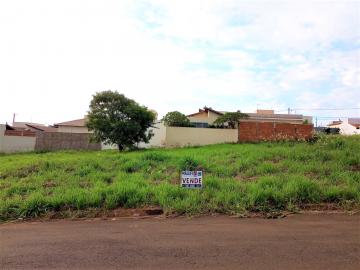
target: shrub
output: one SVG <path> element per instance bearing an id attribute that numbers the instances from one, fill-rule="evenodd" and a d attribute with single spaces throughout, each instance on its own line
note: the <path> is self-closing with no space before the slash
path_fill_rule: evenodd
<path id="1" fill-rule="evenodd" d="M 169 112 L 164 116 L 162 120 L 167 126 L 182 127 L 188 127 L 192 126 L 189 119 L 183 114 L 177 111 L 172 111 L 174 112 Z"/>
<path id="2" fill-rule="evenodd" d="M 195 159 L 192 157 L 188 156 L 183 158 L 182 158 L 179 163 L 179 169 L 182 170 L 190 170 L 190 171 L 199 169 L 199 162 Z"/>

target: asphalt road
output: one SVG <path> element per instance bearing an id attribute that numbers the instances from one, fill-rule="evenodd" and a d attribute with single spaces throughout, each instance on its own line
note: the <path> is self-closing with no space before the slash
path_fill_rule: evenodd
<path id="1" fill-rule="evenodd" d="M 350 216 L 340 214 L 326 215 L 301 214 L 281 219 L 272 220 L 257 218 L 243 219 L 227 217 L 173 218 L 165 218 L 102 220 L 76 221 L 64 220 L 60 221 L 7 224 L 0 225 L 0 269 L 7 269 L 205 269 L 313 269 L 360 269 L 360 215 Z"/>

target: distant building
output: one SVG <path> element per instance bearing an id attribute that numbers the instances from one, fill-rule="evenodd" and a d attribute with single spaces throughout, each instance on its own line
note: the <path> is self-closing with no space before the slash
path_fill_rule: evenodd
<path id="1" fill-rule="evenodd" d="M 306 116 L 295 114 L 275 114 L 273 110 L 257 110 L 256 113 L 245 113 L 249 116 L 241 121 L 258 122 L 276 122 L 298 124 L 302 124 L 305 122 L 312 124 L 312 116 Z M 217 118 L 225 113 L 221 111 L 217 111 L 211 108 L 205 107 L 203 109 L 199 109 L 199 111 L 195 113 L 188 115 L 187 116 L 191 123 L 195 125 L 195 127 L 207 127 L 212 124 Z"/>
<path id="2" fill-rule="evenodd" d="M 37 132 L 57 132 L 58 130 L 58 129 L 53 127 L 47 126 L 43 124 L 27 122 L 14 122 L 12 126 L 11 127 L 14 130 L 34 131 Z M 7 126 L 10 127 L 9 125 Z"/>
<path id="3" fill-rule="evenodd" d="M 349 135 L 360 134 L 360 118 L 349 118 L 345 120 L 340 120 L 334 121 L 327 125 L 328 127 L 333 128 L 339 128 L 340 130 L 340 134 L 347 135 Z"/>
<path id="4" fill-rule="evenodd" d="M 54 124 L 54 127 L 58 129 L 58 132 L 71 133 L 91 133 L 86 126 L 86 118 L 82 118 L 82 119 L 73 120 L 65 122 L 58 123 Z"/>
<path id="5" fill-rule="evenodd" d="M 213 108 L 204 107 L 203 109 L 199 109 L 199 111 L 195 113 L 188 115 L 187 116 L 191 123 L 196 127 L 202 128 L 206 128 L 210 125 L 220 116 L 224 114 L 225 113 L 221 112 L 211 109 Z"/>

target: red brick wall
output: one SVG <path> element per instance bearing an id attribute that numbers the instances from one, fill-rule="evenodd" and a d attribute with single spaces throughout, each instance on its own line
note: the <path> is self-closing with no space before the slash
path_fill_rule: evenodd
<path id="1" fill-rule="evenodd" d="M 277 140 L 286 139 L 295 139 L 297 138 L 296 133 L 296 128 L 297 124 L 281 123 L 276 123 L 275 132 L 275 137 Z"/>
<path id="2" fill-rule="evenodd" d="M 258 123 L 257 124 L 257 136 L 258 140 L 273 140 L 274 138 L 274 134 L 275 124 L 271 122 L 260 122 Z"/>
<path id="3" fill-rule="evenodd" d="M 248 141 L 251 142 L 262 141 L 267 140 L 267 141 L 287 139 L 287 140 L 304 139 L 308 139 L 312 137 L 313 133 L 313 125 L 309 124 L 295 124 L 287 123 L 265 122 L 251 122 L 241 121 L 239 124 L 239 141 L 244 142 Z"/>

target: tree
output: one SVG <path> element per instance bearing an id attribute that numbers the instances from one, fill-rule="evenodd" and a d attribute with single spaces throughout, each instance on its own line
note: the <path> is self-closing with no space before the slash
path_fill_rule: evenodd
<path id="1" fill-rule="evenodd" d="M 163 117 L 162 121 L 164 121 L 165 125 L 170 126 L 183 127 L 187 127 L 191 126 L 190 120 L 183 114 L 177 111 L 171 111 L 173 112 L 169 112 Z"/>
<path id="2" fill-rule="evenodd" d="M 94 95 L 90 105 L 90 109 L 88 113 L 87 124 L 88 129 L 94 132 L 93 137 L 96 141 L 105 143 L 106 144 L 117 144 L 119 151 L 123 150 L 126 148 L 133 147 L 136 143 L 143 142 L 147 143 L 153 135 L 153 133 L 147 131 L 149 127 L 151 127 L 155 119 L 155 115 L 145 107 L 140 105 L 133 100 L 125 97 L 124 95 L 114 91 L 107 91 L 99 92 Z"/>
<path id="3" fill-rule="evenodd" d="M 226 125 L 227 123 L 228 127 L 235 129 L 237 124 L 240 120 L 241 119 L 246 118 L 249 116 L 246 114 L 242 113 L 239 111 L 235 112 L 227 112 L 221 116 L 216 119 L 213 124 L 217 126 L 224 126 L 225 123 Z"/>

